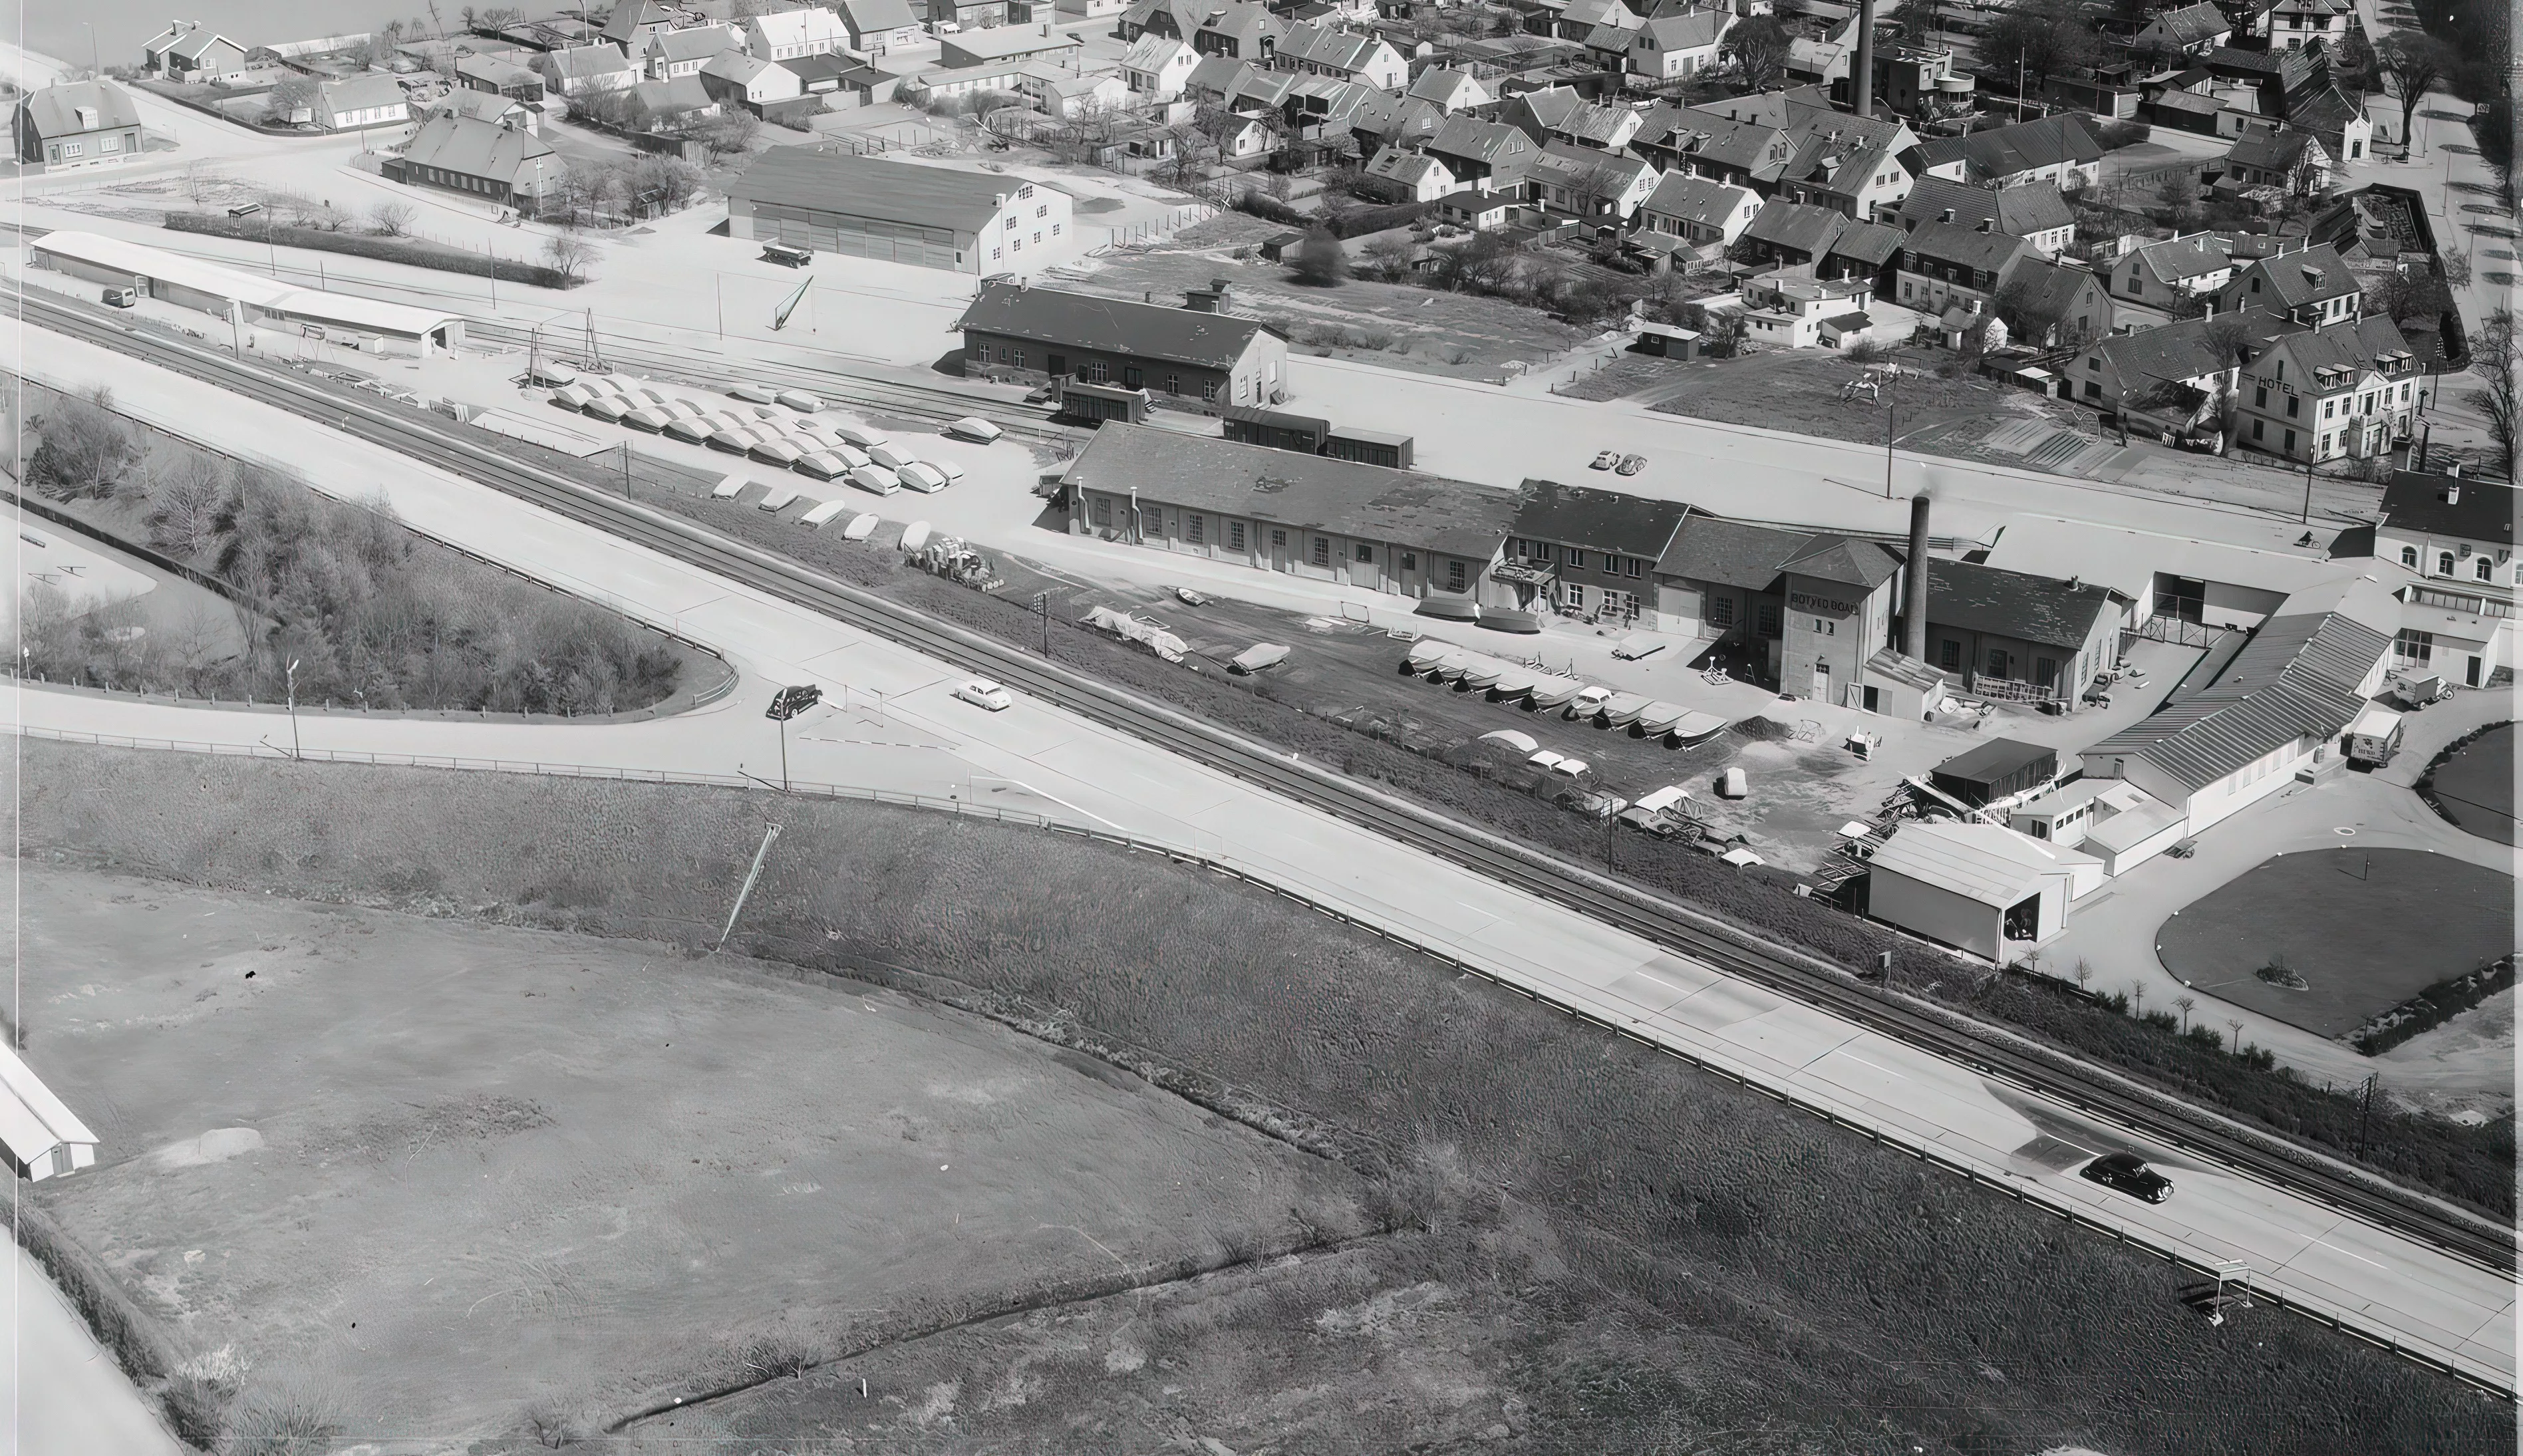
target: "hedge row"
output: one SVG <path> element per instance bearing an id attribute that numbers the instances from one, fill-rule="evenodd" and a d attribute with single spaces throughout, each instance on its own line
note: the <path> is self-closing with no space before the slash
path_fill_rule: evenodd
<path id="1" fill-rule="evenodd" d="M 2428 988 L 2371 1019 L 2351 1036 L 2352 1043 L 2363 1056 L 2378 1056 L 2484 1002 L 2490 997 L 2515 984 L 2515 961 L 2510 955 L 2494 963 Z"/>
<path id="2" fill-rule="evenodd" d="M 171 230 L 272 243 L 533 285 L 556 290 L 577 286 L 558 269 L 515 259 L 493 258 L 423 241 L 266 223 L 251 216 L 242 218 L 214 213 L 169 212 L 164 225 Z"/>

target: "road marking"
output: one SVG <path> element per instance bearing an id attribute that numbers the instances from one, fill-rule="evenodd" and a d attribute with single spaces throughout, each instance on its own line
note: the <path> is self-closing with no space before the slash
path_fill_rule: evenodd
<path id="1" fill-rule="evenodd" d="M 1906 1075 L 1858 1057 L 1841 1049 L 1833 1049 L 1834 1054 L 1868 1066 L 1900 1080 L 1909 1080 Z"/>
<path id="2" fill-rule="evenodd" d="M 2378 1262 L 2318 1238 L 2309 1241 L 2314 1245 L 2325 1247 L 2366 1263 L 2370 1266 L 2380 1270 L 2386 1267 Z"/>

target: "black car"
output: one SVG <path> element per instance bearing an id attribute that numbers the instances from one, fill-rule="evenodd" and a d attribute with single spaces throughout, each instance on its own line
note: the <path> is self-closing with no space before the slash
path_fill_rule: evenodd
<path id="1" fill-rule="evenodd" d="M 2162 1203 L 2169 1198 L 2173 1187 L 2170 1180 L 2151 1169 L 2144 1160 L 2131 1153 L 2121 1152 L 2098 1157 L 2081 1170 L 2082 1177 L 2153 1203 Z"/>

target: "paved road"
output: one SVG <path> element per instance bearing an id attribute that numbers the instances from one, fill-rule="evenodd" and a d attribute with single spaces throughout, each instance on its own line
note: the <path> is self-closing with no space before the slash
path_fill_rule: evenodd
<path id="1" fill-rule="evenodd" d="M 181 1456 L 184 1451 L 108 1353 L 95 1342 L 83 1322 L 25 1250 L 13 1247 L 14 1260 L 6 1291 L 10 1316 L 0 1346 L 0 1456 Z"/>
<path id="2" fill-rule="evenodd" d="M 772 681 L 818 681 L 835 695 L 883 694 L 886 727 L 918 737 L 910 748 L 848 742 L 858 719 L 843 712 L 799 723 L 798 776 L 844 783 L 884 778 L 907 753 L 930 775 L 959 763 L 979 783 L 1022 783 L 1031 796 L 1145 838 L 1205 852 L 1537 992 L 1575 1005 L 1882 1133 L 2078 1207 L 2142 1241 L 2206 1261 L 2242 1257 L 2290 1295 L 2511 1384 L 2514 1283 L 2270 1189 L 2149 1147 L 2181 1180 L 2181 1197 L 2158 1209 L 2112 1197 L 2067 1172 L 2085 1152 L 2129 1146 L 2125 1138 L 2080 1114 L 1733 979 L 1601 924 L 1031 700 L 1002 715 L 978 715 L 947 696 L 958 674 L 916 653 L 296 419 L 48 334 L 25 363 L 30 376 L 66 388 L 112 377 L 120 407 L 228 446 L 247 446 L 299 460 L 312 479 L 357 494 L 381 490 L 405 518 L 528 573 L 680 621 L 684 632 L 723 645 L 748 675 L 748 695 Z M 763 766 L 773 742 L 748 698 L 690 720 L 593 728 L 326 719 L 317 728 L 324 747 L 591 762 L 687 772 Z M 20 702 L 23 720 L 35 727 L 250 745 L 275 730 L 273 718 L 31 690 Z"/>

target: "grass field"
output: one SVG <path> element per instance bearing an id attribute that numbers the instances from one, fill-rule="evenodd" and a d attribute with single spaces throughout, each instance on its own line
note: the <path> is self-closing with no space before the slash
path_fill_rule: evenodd
<path id="1" fill-rule="evenodd" d="M 673 946 L 466 924 L 62 870 L 23 877 L 30 1057 L 64 1097 L 99 1115 L 108 1165 L 42 1189 L 45 1206 L 185 1340 L 200 1372 L 229 1372 L 243 1411 L 282 1393 L 317 1400 L 349 1439 L 460 1441 L 521 1431 L 531 1410 L 580 1427 L 738 1376 L 750 1350 L 836 1351 L 890 1328 L 924 1329 L 1048 1292 L 1095 1292 L 1147 1270 L 1203 1267 L 1300 1242 L 1290 1209 L 1336 1233 L 1363 1228 L 1357 1176 L 1117 1072 L 977 1018 L 878 990 L 738 960 L 691 962 Z"/>
<path id="2" fill-rule="evenodd" d="M 2515 950 L 2514 880 L 2507 874 L 2424 851 L 2330 849 L 2275 856 L 2177 914 L 2158 929 L 2157 951 L 2167 970 L 2204 991 L 2321 1035 L 2339 1037 L 2428 986 L 2464 973 Z M 2278 958 L 2307 984 L 2300 990 L 2264 979 L 2256 973 Z"/>
<path id="3" fill-rule="evenodd" d="M 773 805 L 785 829 L 737 941 L 746 952 L 893 985 L 922 985 L 1161 1063 L 1215 1101 L 1246 1100 L 1384 1170 L 1359 1196 L 1367 1223 L 1423 1232 L 1104 1304 L 1071 1304 L 874 1349 L 784 1387 L 828 1405 L 758 1408 L 741 1399 L 638 1428 L 642 1443 L 678 1453 L 847 1449 L 821 1437 L 855 1431 L 856 1449 L 1124 1451 L 1438 1448 L 1503 1424 L 1538 1450 L 2030 1452 L 2058 1445 L 2237 1452 L 2476 1450 L 2511 1446 L 2513 1412 L 2350 1339 L 2266 1311 L 2214 1330 L 2177 1304 L 2183 1282 L 2158 1261 L 1964 1185 L 1817 1120 L 1247 886 L 1155 858 L 908 811 L 701 789 L 151 755 L 27 742 L 23 840 L 39 857 L 253 891 L 671 940 L 709 934 Z M 785 1267 L 720 1263 L 727 1298 L 808 1302 Z M 1260 1188 L 1239 1191 L 1258 1217 L 1300 1230 L 1321 1218 Z M 479 1257 L 500 1264 L 542 1227 L 523 1217 L 485 1233 Z M 777 1200 L 738 1173 L 718 1186 L 749 1211 Z M 542 1129 L 431 1156 L 498 1157 Z M 707 1091 L 686 1104 L 694 1125 L 723 1123 Z M 661 1043 L 690 1034 L 680 1018 L 636 1028 Z M 896 1073 L 879 1094 L 890 1107 L 920 1083 Z M 529 1069 L 486 1054 L 478 1064 L 511 1077 Z M 863 1375 L 871 1405 L 843 1410 Z M 736 1236 L 696 1221 L 695 1243 Z M 778 1050 L 740 1067 L 780 1068 Z"/>
<path id="4" fill-rule="evenodd" d="M 2431 773 L 2430 797 L 2451 821 L 2476 836 L 2510 845 L 2514 844 L 2516 829 L 2513 778 L 2516 728 L 2510 724 L 2491 729 L 2460 749 Z"/>
<path id="5" fill-rule="evenodd" d="M 1644 401 L 1658 411 L 1880 446 L 1885 437 L 1887 403 L 1862 399 L 1842 401 L 1841 387 L 1869 370 L 1833 352 L 1806 350 L 1757 353 L 1737 359 L 1700 362 L 1645 360 L 1601 386 Z M 1890 401 L 1895 432 L 1902 438 L 1952 421 L 1985 415 L 2038 414 L 2034 396 L 1975 375 L 1944 379 L 1931 371 L 1952 357 L 1934 351 L 1909 351 L 1900 355 L 1904 370 Z"/>

